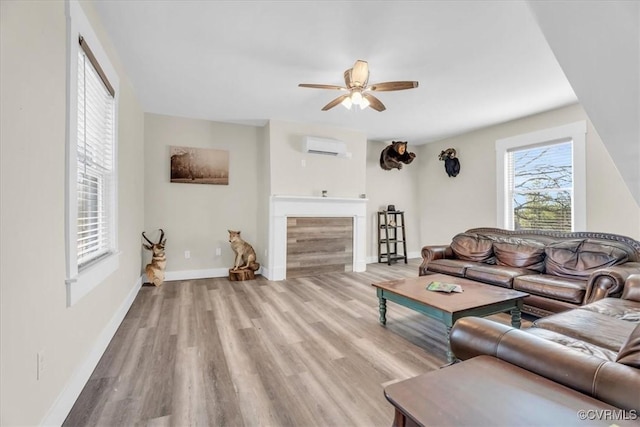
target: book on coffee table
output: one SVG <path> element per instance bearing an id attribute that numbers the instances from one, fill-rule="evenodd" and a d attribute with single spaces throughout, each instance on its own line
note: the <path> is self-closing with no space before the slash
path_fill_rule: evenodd
<path id="1" fill-rule="evenodd" d="M 455 284 L 450 284 L 441 282 L 433 281 L 427 285 L 426 289 L 430 291 L 446 292 L 447 293 L 455 292 L 459 293 L 463 292 L 462 286 Z"/>

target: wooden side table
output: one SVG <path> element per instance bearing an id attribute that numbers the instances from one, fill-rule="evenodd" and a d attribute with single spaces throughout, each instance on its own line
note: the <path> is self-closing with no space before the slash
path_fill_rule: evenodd
<path id="1" fill-rule="evenodd" d="M 385 397 L 395 408 L 394 427 L 422 426 L 564 426 L 638 426 L 638 414 L 631 411 L 624 411 L 506 362 L 489 356 L 478 357 L 390 385 L 384 389 Z"/>

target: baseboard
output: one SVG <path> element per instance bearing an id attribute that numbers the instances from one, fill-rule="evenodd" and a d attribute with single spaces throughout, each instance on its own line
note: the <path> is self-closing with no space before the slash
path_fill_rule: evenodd
<path id="1" fill-rule="evenodd" d="M 45 426 L 58 426 L 62 425 L 72 408 L 115 334 L 136 297 L 142 285 L 142 276 L 139 277 L 134 286 L 112 318 L 98 337 L 90 353 L 83 363 L 78 367 L 69 380 L 63 390 L 47 413 L 40 425 Z"/>
<path id="2" fill-rule="evenodd" d="M 171 271 L 165 271 L 165 281 L 188 280 L 208 278 L 224 277 L 228 277 L 229 273 L 229 268 L 215 268 L 213 269 L 193 270 Z"/>
<path id="3" fill-rule="evenodd" d="M 270 270 L 265 266 L 261 266 L 258 272 L 264 277 L 269 280 L 272 280 L 272 278 Z"/>

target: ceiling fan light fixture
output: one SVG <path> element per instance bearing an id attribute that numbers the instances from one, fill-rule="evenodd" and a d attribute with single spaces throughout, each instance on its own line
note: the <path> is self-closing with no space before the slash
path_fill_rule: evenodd
<path id="1" fill-rule="evenodd" d="M 367 99 L 363 97 L 359 105 L 361 110 L 362 110 L 366 108 L 370 105 L 370 101 Z"/>
<path id="2" fill-rule="evenodd" d="M 346 97 L 341 103 L 344 107 L 350 110 L 353 104 L 353 103 L 350 97 Z"/>
<path id="3" fill-rule="evenodd" d="M 362 60 L 358 60 L 351 69 L 346 70 L 343 74 L 345 82 L 345 86 L 318 84 L 298 84 L 299 87 L 322 89 L 338 90 L 347 92 L 335 98 L 322 108 L 322 111 L 327 111 L 340 104 L 349 110 L 355 104 L 363 110 L 369 107 L 379 112 L 383 112 L 386 108 L 382 102 L 370 92 L 379 91 L 395 91 L 415 88 L 419 86 L 417 81 L 393 81 L 377 83 L 372 85 L 368 85 L 369 77 L 368 63 Z"/>
<path id="4" fill-rule="evenodd" d="M 362 94 L 358 91 L 353 91 L 351 97 L 352 103 L 357 105 L 361 105 L 363 99 Z"/>

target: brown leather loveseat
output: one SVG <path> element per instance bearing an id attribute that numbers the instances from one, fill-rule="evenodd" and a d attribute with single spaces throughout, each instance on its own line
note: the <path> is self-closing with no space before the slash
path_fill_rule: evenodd
<path id="1" fill-rule="evenodd" d="M 490 284 L 515 289 L 530 294 L 525 300 L 524 311 L 539 317 L 568 310 L 608 297 L 620 297 L 625 281 L 629 275 L 640 272 L 640 242 L 625 236 L 607 233 L 579 232 L 566 233 L 549 231 L 529 230 L 516 231 L 491 228 L 475 228 L 455 235 L 449 245 L 426 246 L 422 248 L 423 261 L 419 269 L 420 276 L 438 272 Z"/>
<path id="2" fill-rule="evenodd" d="M 483 355 L 493 356 L 604 402 L 627 411 L 635 417 L 640 418 L 640 275 L 632 275 L 626 281 L 621 298 L 606 298 L 575 309 L 536 320 L 531 328 L 519 330 L 485 318 L 468 317 L 458 320 L 452 328 L 450 336 L 451 348 L 457 359 L 464 360 Z"/>

